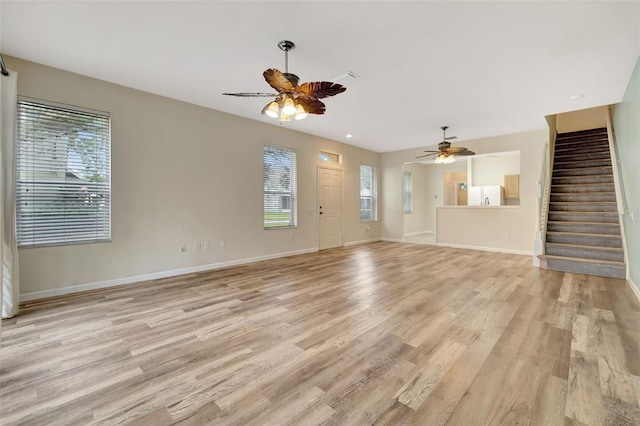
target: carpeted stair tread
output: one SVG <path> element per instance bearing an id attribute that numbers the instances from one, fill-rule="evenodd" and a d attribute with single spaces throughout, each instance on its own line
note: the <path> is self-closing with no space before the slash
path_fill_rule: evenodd
<path id="1" fill-rule="evenodd" d="M 547 242 L 545 246 L 551 246 L 563 248 L 576 248 L 588 250 L 599 250 L 603 251 L 619 253 L 623 253 L 623 249 L 614 247 L 600 247 L 585 245 L 576 244 L 556 243 Z"/>
<path id="2" fill-rule="evenodd" d="M 616 239 L 620 239 L 619 235 L 600 234 L 596 234 L 589 232 L 575 232 L 553 231 L 548 231 L 546 235 L 564 235 L 568 236 L 591 237 L 597 238 Z"/>
<path id="3" fill-rule="evenodd" d="M 592 151 L 586 154 L 574 153 L 561 154 L 557 153 L 554 157 L 554 162 L 568 162 L 577 161 L 610 159 L 610 154 L 608 151 L 594 152 Z"/>
<path id="4" fill-rule="evenodd" d="M 554 169 L 553 171 L 554 177 L 582 176 L 589 175 L 595 175 L 612 174 L 612 166 L 611 165 L 607 166 L 600 166 L 588 167 L 572 168 Z"/>
<path id="5" fill-rule="evenodd" d="M 598 238 L 615 239 L 620 239 L 622 238 L 618 235 L 602 234 L 592 233 L 570 232 L 556 231 L 549 231 L 548 230 L 547 235 L 555 235 L 578 236 L 586 236 Z"/>
<path id="6" fill-rule="evenodd" d="M 581 225 L 594 225 L 608 227 L 608 226 L 613 227 L 619 227 L 619 223 L 610 223 L 596 222 L 574 221 L 548 221 L 548 224 L 561 224 L 568 225 L 572 224 Z"/>
<path id="7" fill-rule="evenodd" d="M 577 144 L 557 145 L 555 150 L 554 157 L 572 154 L 580 155 L 591 152 L 598 153 L 604 152 L 609 153 L 610 149 L 608 142 L 606 143 L 602 143 L 589 146 L 588 152 L 586 152 L 584 145 Z"/>
<path id="8" fill-rule="evenodd" d="M 587 245 L 597 247 L 615 247 L 619 248 L 622 247 L 622 240 L 620 236 L 614 235 L 587 233 L 556 231 L 547 231 L 546 236 L 546 242 L 551 243 L 558 243 L 582 245 Z"/>
<path id="9" fill-rule="evenodd" d="M 549 221 L 548 223 L 547 232 L 564 232 L 580 234 L 615 235 L 620 235 L 620 228 L 618 223 L 592 222 L 580 222 L 558 221 Z"/>
<path id="10" fill-rule="evenodd" d="M 572 221 L 576 222 L 609 223 L 618 223 L 617 214 L 605 214 L 605 212 L 599 211 L 567 211 L 555 210 L 548 212 L 548 221 Z"/>
<path id="11" fill-rule="evenodd" d="M 552 243 L 545 243 L 545 254 L 550 255 L 568 257 L 576 257 L 588 259 L 624 262 L 624 252 L 622 248 L 604 247 L 593 246 L 574 244 Z"/>
<path id="12" fill-rule="evenodd" d="M 592 129 L 591 130 L 579 131 L 566 133 L 562 133 L 558 134 L 556 140 L 570 140 L 577 139 L 581 140 L 591 138 L 607 138 L 607 133 L 606 128 L 596 130 Z"/>
<path id="13" fill-rule="evenodd" d="M 556 140 L 555 146 L 559 149 L 578 148 L 601 147 L 608 146 L 608 140 L 599 138 L 591 138 L 593 139 L 583 140 L 576 139 L 574 140 Z"/>
<path id="14" fill-rule="evenodd" d="M 552 178 L 552 185 L 572 185 L 589 184 L 614 183 L 613 176 L 612 172 L 607 174 L 594 175 L 567 176 L 557 176 Z"/>
<path id="15" fill-rule="evenodd" d="M 603 264 L 615 266 L 625 266 L 624 262 L 612 261 L 592 259 L 588 259 L 572 257 L 561 256 L 549 255 L 545 254 L 540 256 L 540 258 L 551 259 L 572 260 L 570 261 L 597 264 Z"/>
<path id="16" fill-rule="evenodd" d="M 626 279 L 626 268 L 624 262 L 580 258 L 548 255 L 540 255 L 539 257 L 548 269 L 572 273 L 599 276 L 620 279 Z"/>
<path id="17" fill-rule="evenodd" d="M 610 159 L 595 159 L 591 160 L 565 161 L 554 162 L 554 170 L 573 169 L 579 168 L 596 167 L 604 167 L 612 165 Z"/>
<path id="18" fill-rule="evenodd" d="M 551 194 L 550 198 L 551 202 L 588 202 L 615 202 L 616 200 L 615 192 L 597 192 L 581 193 L 557 192 Z"/>
<path id="19" fill-rule="evenodd" d="M 567 212 L 571 211 L 580 212 L 614 212 L 617 210 L 617 206 L 616 202 L 609 201 L 587 202 L 578 202 L 556 201 L 551 201 L 549 207 L 549 211 L 560 212 Z"/>
<path id="20" fill-rule="evenodd" d="M 613 183 L 604 183 L 582 184 L 551 184 L 551 190 L 555 192 L 564 193 L 600 193 L 602 192 L 615 193 L 615 188 Z"/>

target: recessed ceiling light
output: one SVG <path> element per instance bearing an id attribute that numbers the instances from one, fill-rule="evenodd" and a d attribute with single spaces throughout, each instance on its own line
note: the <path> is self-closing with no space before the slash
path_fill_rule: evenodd
<path id="1" fill-rule="evenodd" d="M 569 97 L 569 101 L 570 100 L 574 101 L 582 99 L 585 96 L 581 94 L 577 94 L 579 95 L 573 95 Z"/>
<path id="2" fill-rule="evenodd" d="M 351 138 L 354 136 L 352 134 L 348 134 L 347 133 L 346 138 Z"/>

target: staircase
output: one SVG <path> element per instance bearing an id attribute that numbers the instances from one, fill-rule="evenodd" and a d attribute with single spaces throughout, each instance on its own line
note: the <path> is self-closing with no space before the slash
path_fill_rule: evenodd
<path id="1" fill-rule="evenodd" d="M 605 128 L 559 134 L 556 140 L 546 235 L 545 254 L 540 256 L 541 266 L 553 270 L 624 279 L 626 274 L 619 221 L 607 131 Z"/>

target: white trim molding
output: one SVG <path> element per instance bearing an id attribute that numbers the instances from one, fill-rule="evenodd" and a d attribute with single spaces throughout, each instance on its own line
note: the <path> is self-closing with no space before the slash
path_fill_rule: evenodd
<path id="1" fill-rule="evenodd" d="M 344 247 L 347 247 L 359 245 L 372 243 L 381 241 L 381 239 L 379 238 L 376 238 L 372 239 L 363 240 L 347 242 L 344 243 Z"/>
<path id="2" fill-rule="evenodd" d="M 634 294 L 638 300 L 639 302 L 640 300 L 640 288 L 637 286 L 635 284 L 631 278 L 629 278 L 628 277 L 627 282 L 631 289 Z"/>
<path id="3" fill-rule="evenodd" d="M 466 249 L 493 252 L 513 254 L 531 256 L 533 256 L 533 252 L 531 251 L 516 250 L 500 248 L 468 245 L 441 243 L 439 242 L 435 244 L 440 247 L 444 247 Z"/>
<path id="4" fill-rule="evenodd" d="M 314 248 L 305 249 L 262 256 L 232 260 L 203 265 L 146 274 L 90 283 L 80 284 L 48 290 L 20 294 L 21 302 L 63 295 L 85 291 L 107 288 L 117 286 L 130 284 L 181 275 L 212 270 L 251 263 L 278 258 L 317 252 L 319 247 L 312 247 Z"/>

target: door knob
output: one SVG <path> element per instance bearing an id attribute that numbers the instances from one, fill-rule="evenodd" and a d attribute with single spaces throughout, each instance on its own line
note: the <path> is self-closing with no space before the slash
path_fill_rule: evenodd
<path id="1" fill-rule="evenodd" d="M 318 213 L 322 215 L 324 213 L 321 211 Z"/>

